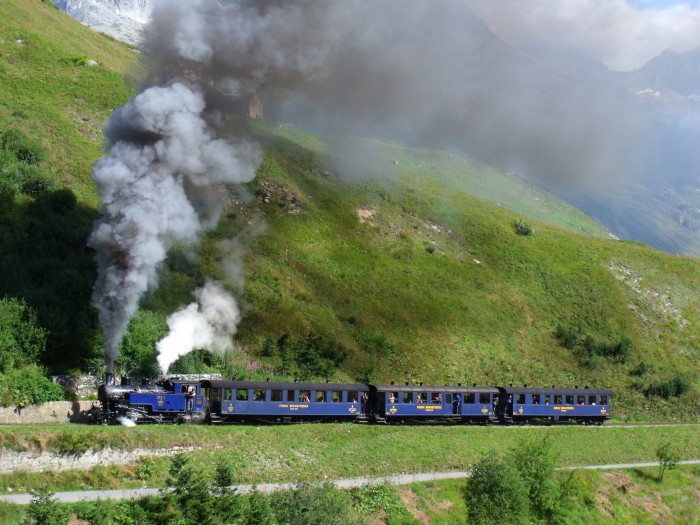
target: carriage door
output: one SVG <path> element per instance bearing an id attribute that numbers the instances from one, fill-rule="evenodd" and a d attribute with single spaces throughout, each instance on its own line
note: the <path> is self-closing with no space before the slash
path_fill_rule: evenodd
<path id="1" fill-rule="evenodd" d="M 221 414 L 221 402 L 222 394 L 221 396 L 222 389 L 218 388 L 210 388 L 209 391 L 209 407 L 210 413 L 215 414 Z"/>
<path id="2" fill-rule="evenodd" d="M 443 404 L 442 411 L 442 415 L 448 416 L 452 414 L 452 409 L 453 393 L 444 393 L 442 403 Z"/>
<path id="3" fill-rule="evenodd" d="M 204 408 L 205 402 L 205 397 L 206 396 L 201 393 L 195 396 L 194 401 L 194 412 L 202 412 Z"/>

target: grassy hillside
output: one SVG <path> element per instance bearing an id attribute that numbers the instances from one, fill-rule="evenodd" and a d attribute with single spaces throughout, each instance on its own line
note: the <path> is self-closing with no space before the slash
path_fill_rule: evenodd
<path id="1" fill-rule="evenodd" d="M 9 0 L 0 3 L 0 123 L 0 129 L 16 128 L 35 138 L 46 148 L 49 159 L 46 164 L 60 183 L 72 189 L 79 199 L 93 205 L 97 204 L 94 188 L 89 179 L 91 167 L 102 151 L 102 125 L 108 115 L 129 97 L 137 74 L 135 51 L 107 36 L 98 34 L 80 24 L 58 9 L 48 0 Z M 96 65 L 89 65 L 87 61 L 95 61 Z"/>
<path id="2" fill-rule="evenodd" d="M 164 335 L 166 316 L 191 300 L 191 291 L 209 277 L 223 278 L 223 265 L 235 255 L 224 242 L 237 236 L 245 247 L 244 287 L 234 284 L 246 307 L 236 340 L 248 351 L 236 366 L 248 376 L 284 375 L 280 359 L 262 347 L 287 332 L 294 341 L 313 333 L 339 342 L 348 350 L 336 378 L 463 383 L 593 384 L 618 390 L 622 413 L 654 414 L 697 411 L 700 265 L 697 259 L 666 255 L 637 243 L 612 241 L 601 227 L 570 206 L 512 177 L 459 155 L 359 137 L 317 137 L 288 125 L 255 121 L 250 130 L 266 149 L 257 179 L 244 190 L 230 188 L 224 218 L 196 250 L 176 249 L 162 270 L 160 288 L 144 299 L 127 344 L 152 348 L 154 337 Z M 25 298 L 50 333 L 44 360 L 54 371 L 82 367 L 99 355 L 99 337 L 89 299 L 94 270 L 85 244 L 97 203 L 89 169 L 101 151 L 101 122 L 132 94 L 130 74 L 138 75 L 134 50 L 87 29 L 41 0 L 8 0 L 0 3 L 0 132 L 17 128 L 47 150 L 42 168 L 78 198 L 67 214 L 62 196 L 18 194 L 2 213 L 3 248 L 0 252 L 0 296 Z M 640 389 L 670 379 L 686 386 L 679 402 L 643 396 Z M 535 229 L 533 235 L 517 235 L 512 224 L 519 217 Z"/>
<path id="3" fill-rule="evenodd" d="M 538 210 L 511 195 L 533 191 L 467 159 L 439 152 L 414 150 L 369 139 L 354 139 L 353 147 L 361 160 L 350 183 L 339 175 L 346 166 L 336 147 L 325 147 L 300 130 L 264 124 L 255 128 L 268 153 L 253 188 L 257 198 L 229 216 L 240 224 L 263 212 L 266 228 L 248 254 L 246 298 L 250 306 L 239 338 L 255 350 L 266 336 L 288 330 L 299 335 L 310 329 L 335 336 L 353 352 L 345 371 L 351 377 L 360 377 L 371 363 L 377 364 L 376 380 L 446 381 L 471 383 L 588 384 L 606 385 L 622 392 L 649 377 L 669 377 L 681 374 L 692 382 L 697 378 L 699 265 L 696 259 L 669 256 L 635 243 L 615 241 L 551 226 L 565 207 L 550 205 Z M 560 325 L 609 344 L 629 338 L 633 347 L 625 364 L 601 357 L 583 365 L 581 356 L 562 347 L 555 333 Z M 503 190 L 503 200 L 514 208 L 526 207 L 544 220 L 526 219 L 536 229 L 533 236 L 516 235 L 511 223 L 519 213 L 473 196 L 486 196 L 485 181 Z M 560 220 L 571 226 L 573 213 Z M 215 244 L 216 232 L 208 241 Z"/>

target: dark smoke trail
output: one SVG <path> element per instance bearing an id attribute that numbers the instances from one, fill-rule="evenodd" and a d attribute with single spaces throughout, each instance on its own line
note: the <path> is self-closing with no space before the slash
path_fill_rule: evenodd
<path id="1" fill-rule="evenodd" d="M 216 197 L 216 186 L 222 183 L 243 183 L 253 179 L 261 154 L 257 146 L 245 140 L 229 141 L 218 138 L 214 126 L 217 108 L 208 106 L 205 97 L 209 78 L 187 73 L 185 61 L 180 76 L 174 74 L 161 85 L 147 87 L 109 119 L 106 132 L 110 152 L 96 163 L 92 173 L 102 200 L 101 217 L 88 242 L 96 250 L 99 275 L 93 297 L 105 337 L 104 352 L 108 369 L 112 369 L 119 352 L 119 342 L 144 293 L 157 284 L 157 270 L 174 243 L 194 243 L 207 227 L 216 223 L 221 207 Z"/>
<path id="2" fill-rule="evenodd" d="M 228 100 L 258 94 L 266 103 L 266 112 L 325 130 L 383 135 L 393 138 L 461 149 L 550 181 L 600 179 L 604 181 L 633 171 L 645 140 L 644 125 L 633 118 L 614 87 L 592 80 L 582 82 L 535 65 L 497 39 L 462 0 L 196 0 L 186 1 L 158 0 L 144 36 L 143 56 L 149 70 L 147 87 L 110 119 L 107 135 L 111 152 L 97 163 L 93 172 L 103 203 L 103 218 L 89 241 L 97 250 L 100 276 L 94 293 L 106 339 L 105 353 L 109 362 L 116 358 L 119 341 L 144 292 L 156 284 L 156 269 L 174 242 L 194 242 L 205 227 L 215 223 L 219 214 L 211 188 L 219 182 L 246 182 L 253 177 L 261 153 L 247 141 L 227 142 L 217 137 L 216 128 L 225 125 Z"/>

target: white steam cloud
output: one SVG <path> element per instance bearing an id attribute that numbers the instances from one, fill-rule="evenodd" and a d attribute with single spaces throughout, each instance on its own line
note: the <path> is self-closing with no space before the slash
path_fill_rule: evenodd
<path id="1" fill-rule="evenodd" d="M 231 337 L 235 332 L 241 317 L 236 301 L 218 282 L 210 281 L 203 287 L 194 292 L 197 301 L 173 313 L 168 319 L 169 334 L 157 344 L 159 365 L 163 371 L 167 371 L 170 365 L 179 357 L 186 354 L 195 349 L 205 349 L 217 351 L 224 351 L 232 348 L 232 341 Z"/>

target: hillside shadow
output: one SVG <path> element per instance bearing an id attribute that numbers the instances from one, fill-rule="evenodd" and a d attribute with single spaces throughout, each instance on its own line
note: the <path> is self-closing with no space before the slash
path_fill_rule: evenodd
<path id="1" fill-rule="evenodd" d="M 636 476 L 642 479 L 647 482 L 660 483 L 659 477 L 646 471 L 642 469 L 636 468 L 632 469 L 632 471 Z"/>
<path id="2" fill-rule="evenodd" d="M 48 333 L 47 344 L 41 360 L 52 372 L 63 372 L 80 367 L 89 356 L 90 344 L 97 327 L 96 314 L 90 303 L 93 283 L 96 275 L 93 252 L 87 247 L 86 242 L 97 214 L 95 209 L 79 203 L 71 190 L 62 189 L 39 194 L 34 200 L 16 197 L 4 192 L 0 198 L 0 297 L 14 297 L 23 300 L 37 312 L 38 322 Z"/>

